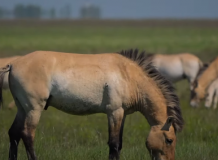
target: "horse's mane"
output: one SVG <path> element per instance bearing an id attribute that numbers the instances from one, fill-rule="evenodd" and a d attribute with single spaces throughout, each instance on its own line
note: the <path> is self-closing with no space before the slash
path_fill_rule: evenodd
<path id="1" fill-rule="evenodd" d="M 153 79 L 161 91 L 165 98 L 167 102 L 167 112 L 168 116 L 172 116 L 174 119 L 173 125 L 176 131 L 181 131 L 183 128 L 184 122 L 179 104 L 179 100 L 177 95 L 175 94 L 175 90 L 171 82 L 170 82 L 163 76 L 158 72 L 152 64 L 152 61 L 151 61 L 146 58 L 150 57 L 146 55 L 145 51 L 144 51 L 140 53 L 137 48 L 134 50 L 132 49 L 128 50 L 123 50 L 120 52 L 118 53 L 134 61 L 142 68 L 146 75 Z"/>
<path id="2" fill-rule="evenodd" d="M 151 64 L 155 55 L 154 53 L 147 53 L 146 51 L 145 58 L 148 63 L 150 60 Z"/>
<path id="3" fill-rule="evenodd" d="M 195 80 L 197 80 L 203 73 L 208 67 L 208 63 L 206 66 L 204 63 L 204 66 L 200 68 L 198 72 Z"/>

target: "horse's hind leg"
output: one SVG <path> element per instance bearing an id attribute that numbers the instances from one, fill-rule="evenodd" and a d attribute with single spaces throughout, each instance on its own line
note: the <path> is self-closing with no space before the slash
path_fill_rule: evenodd
<path id="1" fill-rule="evenodd" d="M 25 114 L 24 110 L 23 110 L 20 108 L 18 108 L 18 111 L 14 121 L 10 129 L 9 130 L 8 134 L 9 134 L 10 141 L 9 156 L 9 160 L 16 160 L 17 158 L 17 154 L 18 146 L 21 136 L 24 125 L 24 120 Z"/>
<path id="2" fill-rule="evenodd" d="M 27 101 L 25 104 L 27 104 L 24 109 L 22 106 L 17 100 L 15 101 L 17 106 L 20 111 L 17 115 L 15 120 L 9 132 L 11 144 L 12 144 L 14 145 L 10 147 L 10 152 L 9 159 L 12 160 L 16 159 L 15 157 L 14 159 L 14 154 L 17 155 L 17 148 L 14 147 L 16 144 L 15 142 L 13 143 L 14 138 L 13 138 L 16 133 L 19 137 L 19 141 L 21 137 L 22 139 L 26 149 L 28 160 L 36 160 L 37 158 L 35 154 L 34 147 L 33 148 L 36 127 L 39 121 L 41 115 L 42 109 L 42 107 L 36 103 L 34 104 L 32 101 L 31 103 Z"/>
<path id="3" fill-rule="evenodd" d="M 118 109 L 109 113 L 108 114 L 109 132 L 109 139 L 108 143 L 109 147 L 109 159 L 112 160 L 114 159 L 119 160 L 119 154 L 122 147 L 122 132 L 124 120 L 124 112 L 122 108 Z"/>
<path id="4" fill-rule="evenodd" d="M 35 153 L 34 148 L 34 144 L 35 132 L 37 124 L 38 124 L 41 113 L 41 111 L 31 110 L 33 111 L 29 111 L 29 113 L 27 115 L 25 122 L 25 127 L 22 133 L 22 135 L 21 137 L 25 146 L 27 154 L 29 160 L 35 160 L 37 159 Z"/>
<path id="5" fill-rule="evenodd" d="M 34 149 L 34 145 L 35 131 L 39 121 L 41 115 L 42 109 L 42 107 L 36 104 L 32 106 L 34 106 L 34 109 L 28 111 L 26 115 L 25 123 L 24 125 L 25 127 L 22 133 L 22 135 L 21 137 L 25 146 L 27 154 L 29 160 L 36 160 L 37 158 Z"/>

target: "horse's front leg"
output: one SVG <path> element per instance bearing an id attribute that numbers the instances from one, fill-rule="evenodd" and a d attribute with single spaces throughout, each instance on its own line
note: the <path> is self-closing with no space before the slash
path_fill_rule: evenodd
<path id="1" fill-rule="evenodd" d="M 125 117 L 124 115 L 122 122 L 120 130 L 119 139 L 119 146 L 118 150 L 119 154 L 120 154 L 122 147 L 122 143 L 123 131 L 125 119 Z"/>
<path id="2" fill-rule="evenodd" d="M 108 115 L 108 121 L 109 127 L 108 125 L 109 131 L 109 139 L 108 143 L 109 147 L 109 159 L 112 160 L 114 159 L 119 160 L 119 157 L 120 151 L 122 147 L 122 136 L 124 120 L 124 110 L 121 108 L 114 111 L 109 112 Z"/>
<path id="3" fill-rule="evenodd" d="M 217 90 L 214 96 L 213 107 L 213 109 L 216 109 L 217 108 L 218 98 Z"/>

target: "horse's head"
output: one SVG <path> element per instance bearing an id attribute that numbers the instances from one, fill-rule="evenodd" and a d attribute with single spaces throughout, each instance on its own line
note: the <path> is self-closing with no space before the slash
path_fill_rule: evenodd
<path id="1" fill-rule="evenodd" d="M 198 83 L 199 79 L 205 70 L 208 68 L 209 64 L 205 63 L 200 69 L 197 75 L 195 80 L 191 85 L 191 96 L 190 105 L 193 107 L 198 107 L 200 100 L 204 99 L 206 95 L 205 96 L 205 91 L 201 85 L 199 84 Z"/>
<path id="2" fill-rule="evenodd" d="M 193 88 L 195 88 L 197 79 L 199 79 L 199 78 L 208 67 L 210 65 L 208 63 L 204 63 L 201 67 L 200 69 L 199 67 L 199 70 L 193 82 L 192 80 L 190 84 L 190 89 L 191 91 L 195 89 Z"/>
<path id="3" fill-rule="evenodd" d="M 194 84 L 193 82 L 193 89 L 191 91 L 191 96 L 190 105 L 193 107 L 198 107 L 200 101 L 204 99 L 206 96 L 206 92 L 204 88 L 199 84 L 198 85 L 198 80 L 195 80 Z"/>
<path id="4" fill-rule="evenodd" d="M 159 125 L 155 126 L 152 126 L 149 134 L 146 141 L 146 145 L 152 159 L 159 160 L 174 160 L 175 158 L 175 152 L 176 140 L 176 136 L 174 128 L 172 124 L 173 122 L 173 117 L 169 117 L 164 125 L 164 126 Z"/>

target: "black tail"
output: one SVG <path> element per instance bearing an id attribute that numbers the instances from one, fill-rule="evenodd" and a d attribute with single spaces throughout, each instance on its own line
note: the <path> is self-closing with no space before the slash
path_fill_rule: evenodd
<path id="1" fill-rule="evenodd" d="M 8 65 L 2 68 L 0 68 L 0 107 L 1 107 L 3 103 L 2 92 L 3 85 L 5 73 L 9 72 L 11 70 L 11 66 L 9 63 Z"/>

